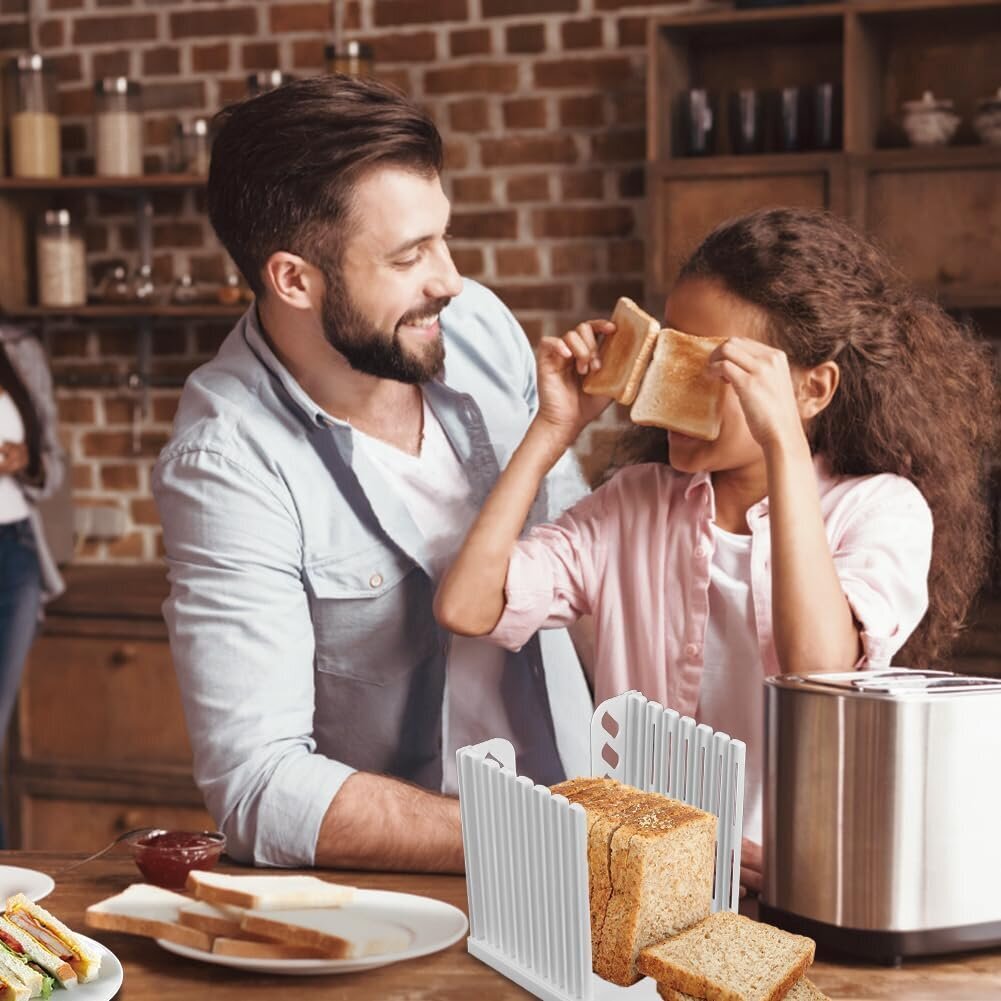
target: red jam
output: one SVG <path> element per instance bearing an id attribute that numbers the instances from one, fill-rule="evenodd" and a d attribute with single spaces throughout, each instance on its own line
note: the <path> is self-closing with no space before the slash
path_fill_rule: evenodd
<path id="1" fill-rule="evenodd" d="M 215 866 L 225 845 L 225 837 L 220 833 L 172 831 L 156 831 L 143 835 L 131 843 L 136 865 L 147 881 L 168 889 L 184 888 L 188 872 L 194 869 L 207 870 Z"/>

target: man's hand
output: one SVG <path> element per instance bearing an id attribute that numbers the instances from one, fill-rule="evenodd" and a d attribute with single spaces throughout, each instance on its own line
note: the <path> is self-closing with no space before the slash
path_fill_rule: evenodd
<path id="1" fill-rule="evenodd" d="M 29 463 L 29 453 L 26 444 L 6 441 L 0 444 L 0 475 L 15 475 L 26 469 Z"/>
<path id="2" fill-rule="evenodd" d="M 746 896 L 747 892 L 760 893 L 762 886 L 762 845 L 745 838 L 742 839 L 740 885 L 740 897 Z"/>

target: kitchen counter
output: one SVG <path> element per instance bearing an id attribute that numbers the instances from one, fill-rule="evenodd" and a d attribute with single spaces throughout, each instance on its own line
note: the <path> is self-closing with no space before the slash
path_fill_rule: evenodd
<path id="1" fill-rule="evenodd" d="M 329 1001 L 464 1001 L 478 998 L 490 1001 L 522 1001 L 532 996 L 467 954 L 464 940 L 448 949 L 427 957 L 358 974 L 307 978 L 252 974 L 187 960 L 161 949 L 150 939 L 86 929 L 82 918 L 87 906 L 120 891 L 139 876 L 127 855 L 111 854 L 59 878 L 58 869 L 83 856 L 48 853 L 0 852 L 0 864 L 17 865 L 48 872 L 56 878 L 56 890 L 41 903 L 71 926 L 101 941 L 118 956 L 125 969 L 125 981 L 117 996 L 120 1001 L 189 1001 L 193 998 L 210 997 L 215 1001 L 234 1001 L 238 999 L 313 996 Z M 1001 997 L 1001 950 L 910 962 L 897 969 L 819 958 L 810 971 L 810 978 L 834 1001 L 996 1001 Z M 408 892 L 436 898 L 466 910 L 465 879 L 449 876 L 344 872 L 327 874 L 334 880 L 368 888 Z M 753 916 L 756 901 L 748 900 L 741 907 Z M 247 871 L 226 864 L 221 871 Z"/>

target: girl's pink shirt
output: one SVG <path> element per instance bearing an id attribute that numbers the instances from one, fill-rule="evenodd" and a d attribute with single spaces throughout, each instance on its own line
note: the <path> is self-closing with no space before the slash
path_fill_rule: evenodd
<path id="1" fill-rule="evenodd" d="M 595 704 L 631 688 L 686 715 L 695 715 L 702 675 L 713 542 L 710 525 L 716 511 L 710 474 L 679 474 L 663 463 L 627 467 L 552 523 L 536 527 L 516 546 L 507 573 L 505 611 L 488 639 L 517 651 L 539 629 L 567 626 L 588 613 L 595 624 Z M 885 668 L 923 617 L 928 605 L 927 583 L 933 530 L 931 511 L 917 487 L 895 474 L 833 478 L 821 458 L 814 461 L 822 516 L 841 586 L 860 626 L 864 653 L 856 667 Z M 752 538 L 751 581 L 757 635 L 764 675 L 781 673 L 773 640 L 768 498 L 750 508 L 746 517 Z"/>

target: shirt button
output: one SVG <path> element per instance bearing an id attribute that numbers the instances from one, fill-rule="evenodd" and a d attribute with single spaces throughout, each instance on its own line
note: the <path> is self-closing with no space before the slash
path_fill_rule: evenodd
<path id="1" fill-rule="evenodd" d="M 694 550 L 694 554 L 696 558 L 701 559 L 706 556 L 706 550 L 702 545 L 698 545 Z"/>
<path id="2" fill-rule="evenodd" d="M 699 651 L 699 647 L 693 643 L 688 643 L 685 648 L 685 652 L 686 656 L 690 658 L 694 658 L 698 655 Z"/>
<path id="3" fill-rule="evenodd" d="M 383 578 L 381 574 L 375 573 L 370 578 L 369 583 L 371 588 L 377 588 L 381 586 L 383 582 Z"/>

